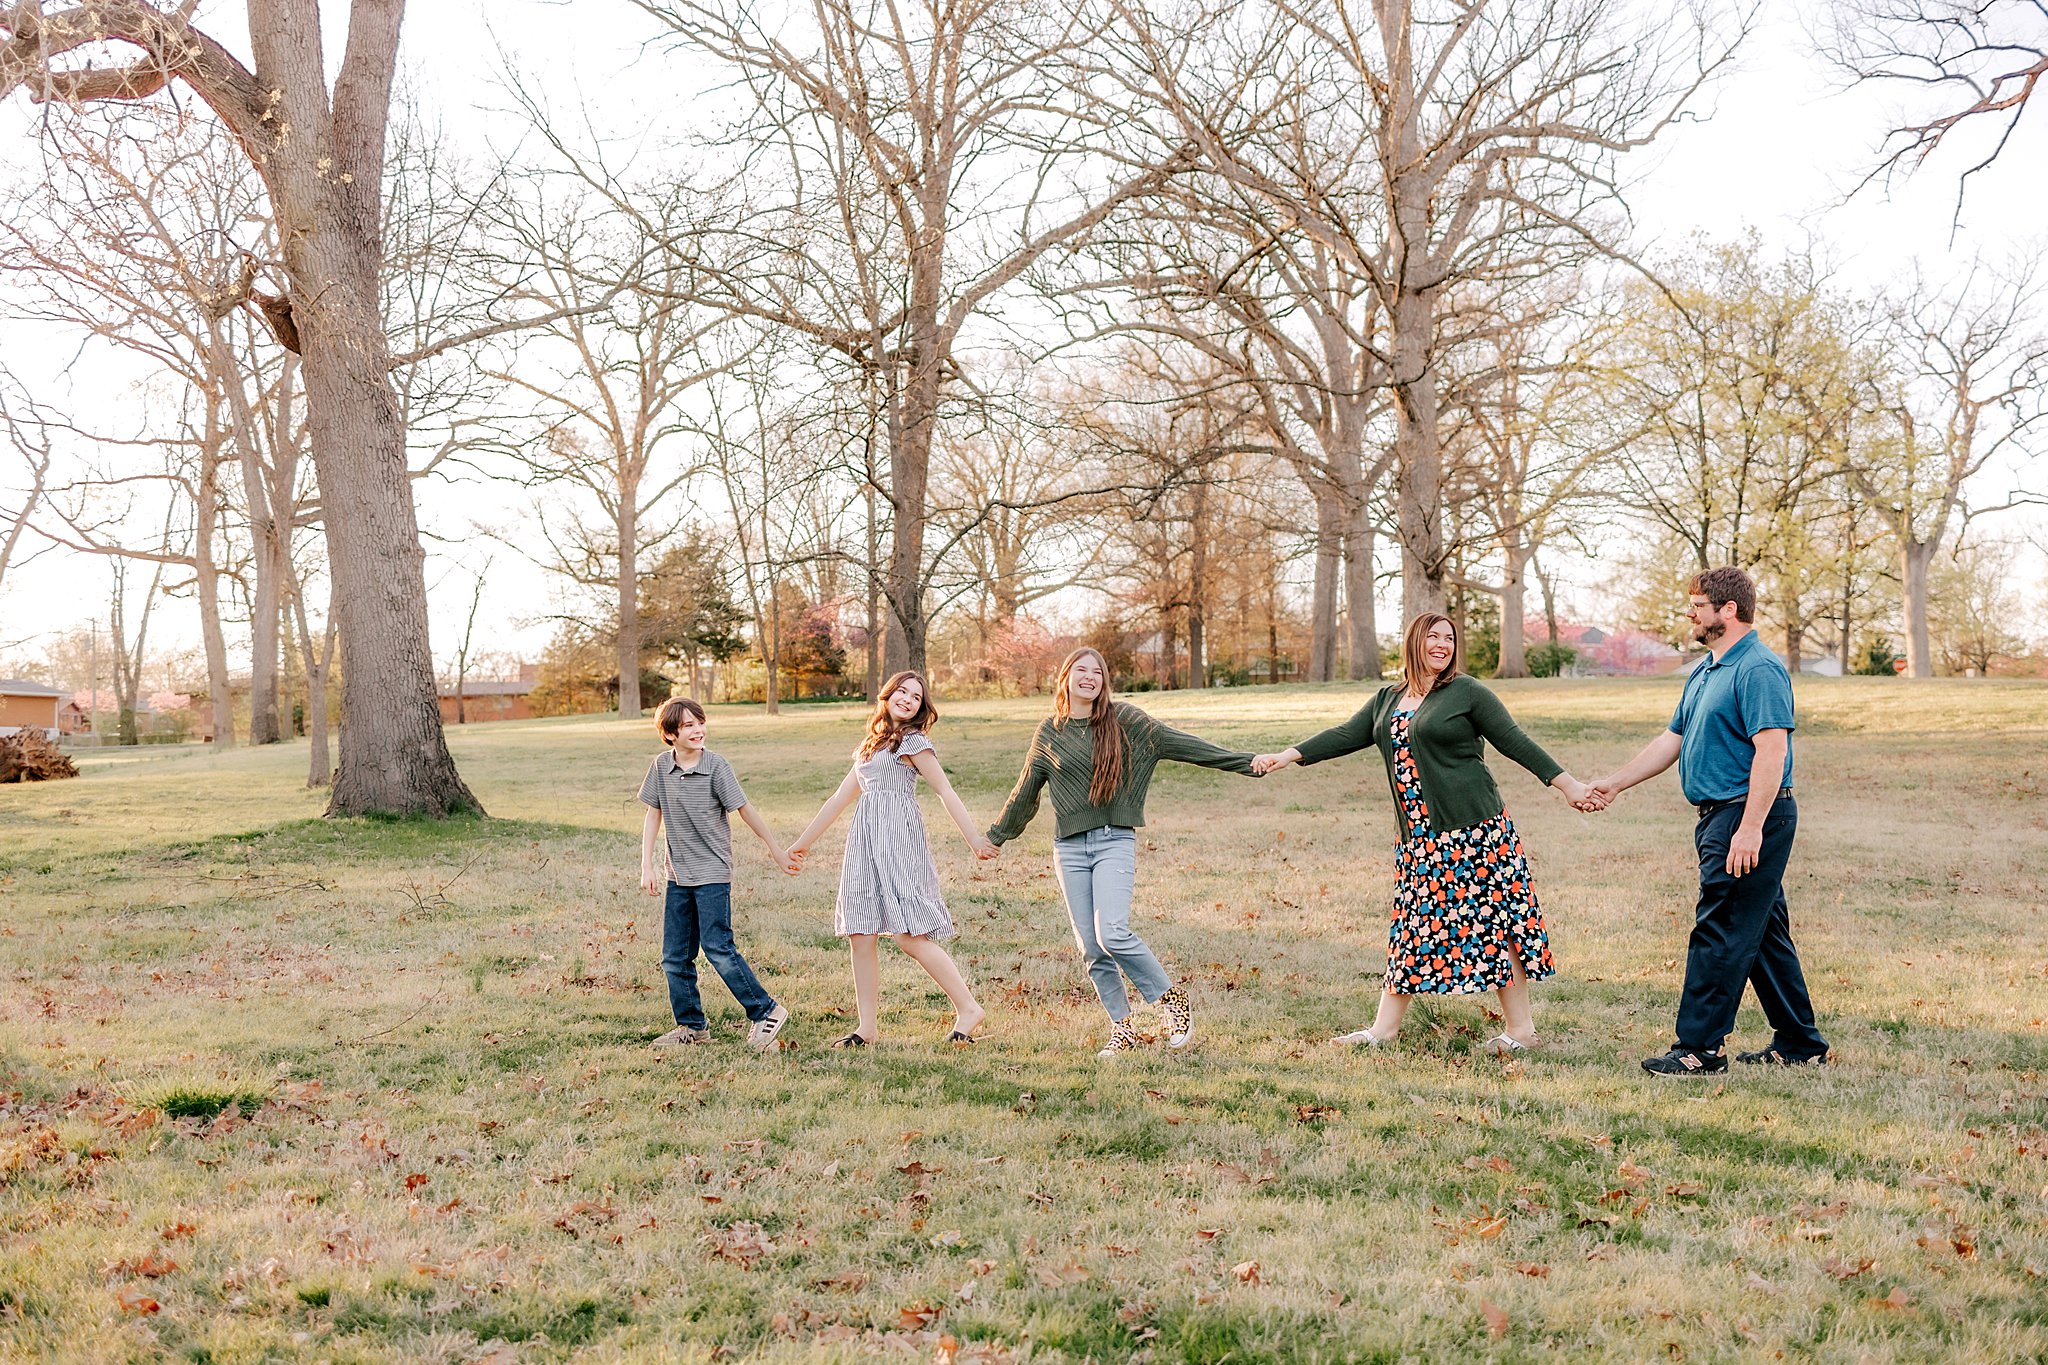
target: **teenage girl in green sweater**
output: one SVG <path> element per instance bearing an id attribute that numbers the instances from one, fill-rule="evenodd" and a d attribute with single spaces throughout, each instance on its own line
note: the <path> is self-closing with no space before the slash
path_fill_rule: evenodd
<path id="1" fill-rule="evenodd" d="M 1146 1002 L 1159 1004 L 1168 1047 L 1184 1048 L 1194 1035 L 1187 990 L 1173 983 L 1153 952 L 1129 925 L 1136 866 L 1136 827 L 1144 825 L 1144 801 L 1155 764 L 1162 760 L 1181 761 L 1254 776 L 1249 754 L 1226 750 L 1159 722 L 1139 709 L 1112 699 L 1107 663 L 1098 651 L 1084 647 L 1067 656 L 1056 677 L 1052 714 L 1036 730 L 1016 785 L 987 838 L 999 846 L 1019 836 L 1038 809 L 1041 793 L 1049 787 L 1057 822 L 1054 859 L 1077 939 L 1099 998 L 1113 1023 L 1110 1039 L 1097 1055 L 1108 1059 L 1139 1046 L 1125 984 L 1126 976 Z"/>
<path id="2" fill-rule="evenodd" d="M 1523 732 L 1489 688 L 1461 672 L 1458 629 L 1447 616 L 1423 612 L 1406 629 L 1402 681 L 1383 688 L 1350 719 L 1278 754 L 1257 756 L 1254 769 L 1264 774 L 1295 763 L 1311 764 L 1376 746 L 1384 758 L 1400 822 L 1396 893 L 1384 986 L 1374 1024 L 1336 1039 L 1348 1045 L 1381 1046 L 1394 1039 L 1413 994 L 1497 991 L 1504 1018 L 1503 1032 L 1486 1044 L 1497 1056 L 1525 1051 L 1537 1041 L 1526 981 L 1554 974 L 1547 933 L 1519 838 L 1482 756 L 1487 743 L 1575 804 L 1599 805 L 1584 786 Z"/>

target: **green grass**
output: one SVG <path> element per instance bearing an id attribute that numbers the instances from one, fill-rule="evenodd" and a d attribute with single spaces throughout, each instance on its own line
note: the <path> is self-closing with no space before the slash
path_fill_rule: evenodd
<path id="1" fill-rule="evenodd" d="M 1644 1077 L 1635 1062 L 1668 1042 L 1692 900 L 1691 818 L 1669 778 L 1590 818 L 1496 767 L 1530 849 L 1561 972 L 1535 989 L 1545 1049 L 1507 1066 L 1480 1053 L 1490 998 L 1420 1002 L 1394 1051 L 1340 1055 L 1322 1040 L 1369 1017 L 1382 966 L 1393 821 L 1377 762 L 1358 758 L 1266 780 L 1165 768 L 1142 837 L 1137 925 L 1195 994 L 1203 1040 L 1194 1055 L 1094 1062 L 1105 1023 L 1078 969 L 1040 823 L 997 864 L 975 865 L 936 806 L 926 812 L 961 933 L 955 951 L 992 1013 L 982 1044 L 945 1050 L 946 1002 L 901 955 L 885 956 L 883 1044 L 863 1055 L 825 1048 L 850 1023 L 851 987 L 830 917 L 840 826 L 799 880 L 775 874 L 737 825 L 739 932 L 758 973 L 795 1011 L 786 1050 L 760 1058 L 739 1043 L 744 1021 L 707 969 L 715 1043 L 662 1059 L 644 1045 L 667 1026 L 656 903 L 637 894 L 638 785 L 653 727 L 589 719 L 476 726 L 450 739 L 490 821 L 332 823 L 302 787 L 303 748 L 90 757 L 81 780 L 0 790 L 0 1359 L 260 1361 L 857 1359 L 958 1343 L 960 1360 L 1363 1361 L 1573 1359 L 2036 1360 L 2048 1355 L 2048 928 L 2048 686 L 1802 680 L 1801 835 L 1788 884 L 1797 935 L 1838 1068 L 1674 1085 Z M 713 709 L 712 739 L 786 838 L 842 776 L 860 708 Z M 1504 684 L 1517 717 L 1582 775 L 1621 760 L 1669 717 L 1669 681 Z M 1365 688 L 1315 686 L 1147 695 L 1140 704 L 1224 743 L 1276 748 L 1352 711 Z M 949 704 L 936 740 L 970 808 L 994 811 L 1042 700 Z M 1766 1037 L 1752 1007 L 1736 1041 Z"/>

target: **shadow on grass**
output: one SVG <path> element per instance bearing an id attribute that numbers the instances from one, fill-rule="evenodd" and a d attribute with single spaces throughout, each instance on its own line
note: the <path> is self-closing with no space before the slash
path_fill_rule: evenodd
<path id="1" fill-rule="evenodd" d="M 538 840 L 589 837 L 620 838 L 617 829 L 563 822 L 455 816 L 444 818 L 415 817 L 350 820 L 307 819 L 203 840 L 167 844 L 159 856 L 177 860 L 240 859 L 257 853 L 284 861 L 332 857 L 362 860 L 427 856 Z"/>

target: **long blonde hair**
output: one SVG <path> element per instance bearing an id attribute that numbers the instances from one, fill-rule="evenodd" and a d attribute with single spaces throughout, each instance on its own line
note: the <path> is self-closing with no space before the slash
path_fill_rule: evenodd
<path id="1" fill-rule="evenodd" d="M 1453 619 L 1438 612 L 1421 612 L 1411 620 L 1405 632 L 1402 656 L 1402 680 L 1406 689 L 1419 697 L 1426 697 L 1436 687 L 1455 679 L 1462 671 L 1462 633 Z M 1426 637 L 1438 622 L 1450 625 L 1454 638 L 1452 660 L 1440 671 L 1432 674 L 1429 669 L 1426 652 Z"/>
<path id="2" fill-rule="evenodd" d="M 1070 653 L 1061 664 L 1056 674 L 1053 716 L 1056 721 L 1064 722 L 1072 718 L 1068 688 L 1069 672 L 1083 657 L 1093 657 L 1103 674 L 1102 690 L 1092 704 L 1089 720 L 1093 755 L 1089 798 L 1092 805 L 1107 806 L 1123 782 L 1127 768 L 1127 743 L 1112 699 L 1111 676 L 1106 659 L 1098 649 L 1084 646 Z"/>

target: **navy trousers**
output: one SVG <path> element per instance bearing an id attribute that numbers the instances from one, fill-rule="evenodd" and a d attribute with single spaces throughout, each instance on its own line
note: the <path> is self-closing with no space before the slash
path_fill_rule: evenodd
<path id="1" fill-rule="evenodd" d="M 1752 986 L 1774 1032 L 1773 1044 L 1792 1060 L 1827 1054 L 1829 1045 L 1819 1032 L 1789 927 L 1788 909 L 1782 883 L 1797 828 L 1797 806 L 1791 795 L 1776 798 L 1765 820 L 1758 866 L 1739 878 L 1725 868 L 1730 842 L 1744 814 L 1741 802 L 1720 807 L 1701 816 L 1694 834 L 1700 869 L 1700 889 L 1677 1022 L 1677 1046 L 1706 1053 L 1715 1052 L 1733 1029 L 1745 984 Z"/>

